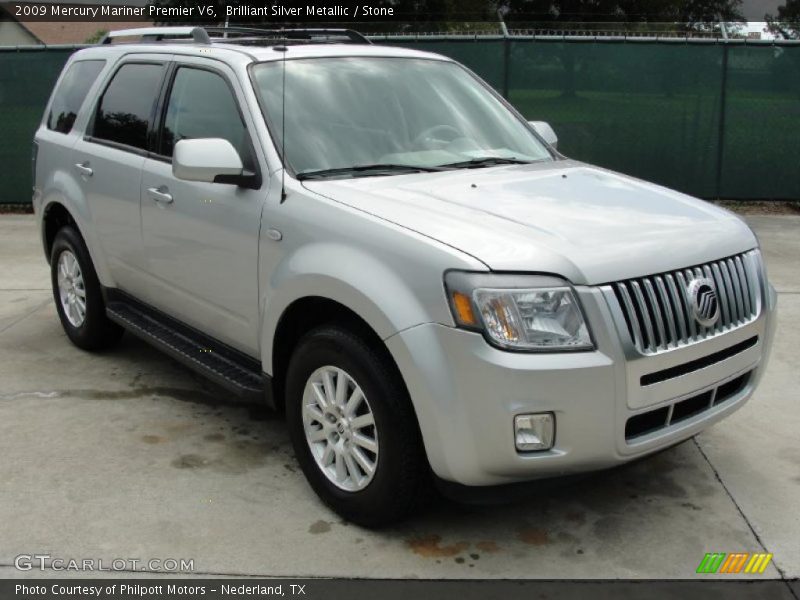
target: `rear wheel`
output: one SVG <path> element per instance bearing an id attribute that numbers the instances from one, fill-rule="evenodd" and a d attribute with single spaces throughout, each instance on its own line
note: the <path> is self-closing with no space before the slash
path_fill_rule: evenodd
<path id="1" fill-rule="evenodd" d="M 346 519 L 365 526 L 381 526 L 403 518 L 417 505 L 427 482 L 427 467 L 415 417 L 403 382 L 385 351 L 374 347 L 362 337 L 338 326 L 325 326 L 309 333 L 298 343 L 288 367 L 286 384 L 287 422 L 297 458 L 311 486 L 324 502 Z"/>
<path id="2" fill-rule="evenodd" d="M 109 347 L 117 342 L 124 330 L 106 317 L 101 287 L 83 239 L 73 226 L 65 226 L 57 233 L 53 243 L 50 262 L 51 268 L 51 279 L 57 311 L 66 334 L 75 345 L 86 350 L 99 350 Z"/>

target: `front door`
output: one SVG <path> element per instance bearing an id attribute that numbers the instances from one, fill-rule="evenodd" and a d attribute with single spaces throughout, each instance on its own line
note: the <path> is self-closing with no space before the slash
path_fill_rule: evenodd
<path id="1" fill-rule="evenodd" d="M 147 300 L 157 308 L 248 354 L 258 356 L 258 243 L 262 207 L 267 193 L 267 181 L 262 182 L 260 189 L 251 189 L 231 184 L 182 181 L 173 176 L 171 161 L 175 143 L 181 139 L 204 138 L 224 138 L 231 142 L 240 155 L 247 171 L 267 173 L 258 161 L 241 107 L 243 95 L 232 72 L 211 61 L 186 59 L 186 63 L 178 63 L 172 74 L 155 155 L 145 159 L 141 184 L 142 230 L 150 280 Z"/>

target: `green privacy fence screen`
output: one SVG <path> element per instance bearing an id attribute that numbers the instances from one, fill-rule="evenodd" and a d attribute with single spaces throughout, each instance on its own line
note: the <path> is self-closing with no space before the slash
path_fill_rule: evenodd
<path id="1" fill-rule="evenodd" d="M 674 41 L 516 38 L 425 39 L 393 37 L 374 41 L 440 53 L 466 64 L 504 95 L 529 119 L 550 121 L 559 135 L 559 149 L 568 156 L 653 181 L 703 198 L 800 200 L 800 44 L 724 42 L 703 40 Z M 3 169 L 0 203 L 29 203 L 31 180 L 30 165 L 31 139 L 57 75 L 73 49 L 0 50 L 0 158 Z"/>
<path id="2" fill-rule="evenodd" d="M 387 38 L 381 42 L 444 54 L 464 63 L 506 96 L 528 119 L 550 121 L 559 136 L 559 149 L 568 156 L 630 174 L 704 198 L 800 200 L 800 46 L 796 43 L 763 43 L 705 40 L 610 40 L 602 38 L 540 39 L 525 38 L 440 40 Z"/>
<path id="3" fill-rule="evenodd" d="M 70 49 L 39 49 L 34 50 L 0 51 L 0 174 L 0 204 L 19 204 L 31 202 L 32 175 L 31 171 L 32 139 L 41 118 L 52 88 L 65 62 L 74 50 Z"/>

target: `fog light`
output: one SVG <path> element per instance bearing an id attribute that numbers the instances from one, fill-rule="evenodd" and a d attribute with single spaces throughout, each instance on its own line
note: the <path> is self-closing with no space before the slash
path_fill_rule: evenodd
<path id="1" fill-rule="evenodd" d="M 522 451 L 538 451 L 550 449 L 553 445 L 555 424 L 555 416 L 551 413 L 538 413 L 540 414 L 517 415 L 514 419 L 515 443 L 517 450 Z"/>

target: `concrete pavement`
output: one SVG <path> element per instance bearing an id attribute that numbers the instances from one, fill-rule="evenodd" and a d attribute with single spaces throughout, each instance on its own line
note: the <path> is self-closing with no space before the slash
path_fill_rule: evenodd
<path id="1" fill-rule="evenodd" d="M 780 294 L 778 334 L 770 368 L 755 398 L 732 417 L 690 441 L 646 460 L 575 483 L 545 487 L 541 497 L 521 504 L 477 508 L 442 501 L 400 526 L 374 533 L 343 522 L 319 503 L 295 465 L 283 420 L 224 403 L 226 394 L 128 334 L 117 349 L 97 356 L 73 348 L 61 330 L 49 290 L 49 274 L 31 216 L 0 216 L 0 577 L 26 576 L 12 566 L 17 555 L 41 553 L 63 558 L 193 559 L 196 574 L 287 576 L 558 578 L 690 578 L 706 552 L 773 552 L 775 557 L 765 577 L 800 577 L 800 517 L 796 508 L 800 494 L 800 372 L 797 368 L 800 343 L 800 216 L 747 217 L 759 233 L 771 277 Z"/>

